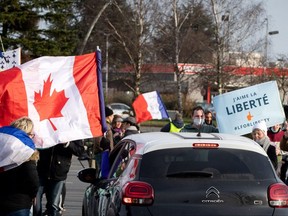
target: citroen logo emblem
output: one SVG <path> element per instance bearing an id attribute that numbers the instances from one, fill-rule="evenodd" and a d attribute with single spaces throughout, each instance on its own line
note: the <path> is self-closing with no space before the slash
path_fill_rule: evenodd
<path id="1" fill-rule="evenodd" d="M 217 189 L 213 186 L 210 187 L 210 188 L 206 190 L 206 198 L 207 198 L 213 195 L 217 196 L 217 198 L 220 198 L 220 194 L 219 196 L 220 193 L 218 189 Z"/>

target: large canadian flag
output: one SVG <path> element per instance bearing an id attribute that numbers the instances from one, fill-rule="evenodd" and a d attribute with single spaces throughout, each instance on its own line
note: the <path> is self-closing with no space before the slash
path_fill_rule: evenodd
<path id="1" fill-rule="evenodd" d="M 6 126 L 18 118 L 24 116 L 29 116 L 33 121 L 35 126 L 34 130 L 36 135 L 35 139 L 36 147 L 40 148 L 44 148 L 52 146 L 56 144 L 79 139 L 101 136 L 105 130 L 104 98 L 103 96 L 101 66 L 101 54 L 98 50 L 97 52 L 80 56 L 58 57 L 41 57 L 0 73 L 0 126 Z"/>

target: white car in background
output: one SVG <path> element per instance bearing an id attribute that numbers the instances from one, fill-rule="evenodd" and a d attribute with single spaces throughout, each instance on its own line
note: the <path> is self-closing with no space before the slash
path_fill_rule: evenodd
<path id="1" fill-rule="evenodd" d="M 108 104 L 108 108 L 109 107 L 113 110 L 114 114 L 115 115 L 119 115 L 123 118 L 126 118 L 130 116 L 134 116 L 133 111 L 130 106 L 127 105 L 123 103 L 110 103 L 112 104 Z"/>

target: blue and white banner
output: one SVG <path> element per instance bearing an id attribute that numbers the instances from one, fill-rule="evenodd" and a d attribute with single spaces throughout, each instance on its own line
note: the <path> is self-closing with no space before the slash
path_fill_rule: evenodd
<path id="1" fill-rule="evenodd" d="M 35 148 L 35 146 L 31 138 L 23 131 L 19 129 L 10 126 L 0 127 L 0 172 L 2 172 L 16 167 L 20 165 L 29 159 L 34 152 Z"/>
<path id="2" fill-rule="evenodd" d="M 215 107 L 217 124 L 220 133 L 226 133 L 242 135 L 251 133 L 254 125 L 259 122 L 263 120 L 266 122 L 267 127 L 270 127 L 276 124 L 282 124 L 285 120 L 285 115 L 281 101 L 278 88 L 276 81 L 270 81 L 264 83 L 241 89 L 230 92 L 214 97 L 213 102 L 214 107 Z"/>
<path id="3" fill-rule="evenodd" d="M 21 65 L 21 48 L 16 48 L 18 49 L 10 50 L 3 52 L 0 51 L 0 71 L 8 70 L 8 69 Z"/>

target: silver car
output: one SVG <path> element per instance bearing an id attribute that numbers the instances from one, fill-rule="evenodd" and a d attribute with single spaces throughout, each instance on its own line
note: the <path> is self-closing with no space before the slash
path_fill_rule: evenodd
<path id="1" fill-rule="evenodd" d="M 123 103 L 112 103 L 107 106 L 109 107 L 113 110 L 114 114 L 120 115 L 122 118 L 126 118 L 130 116 L 134 116 L 133 111 L 130 106 L 127 105 Z"/>

